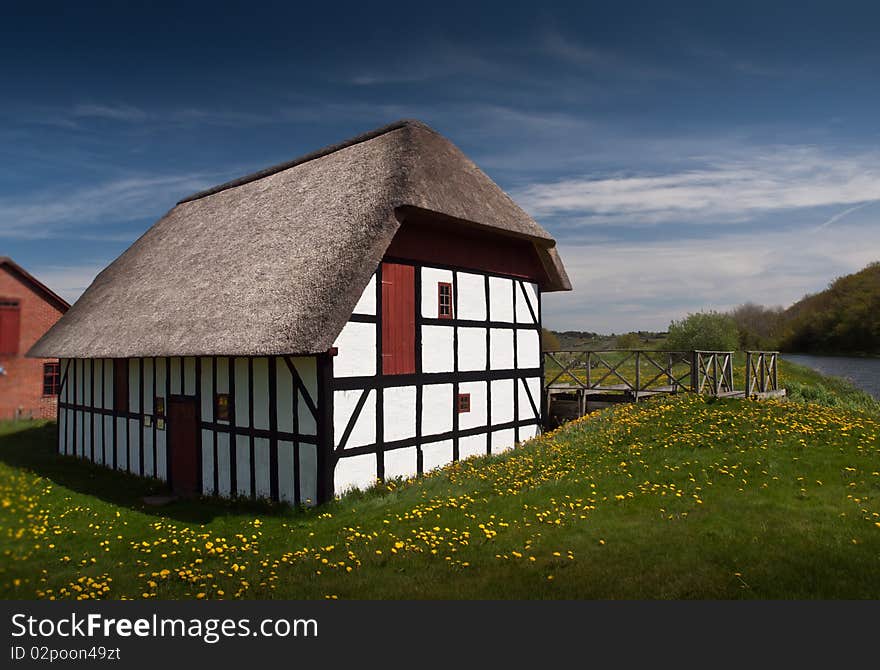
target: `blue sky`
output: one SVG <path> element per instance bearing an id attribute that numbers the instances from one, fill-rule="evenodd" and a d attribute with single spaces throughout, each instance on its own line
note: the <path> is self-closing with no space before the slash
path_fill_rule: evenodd
<path id="1" fill-rule="evenodd" d="M 610 332 L 665 328 L 671 319 L 705 308 L 725 309 L 748 300 L 785 305 L 880 257 L 880 51 L 876 38 L 880 9 L 870 3 L 540 3 L 481 3 L 436 2 L 431 9 L 416 3 L 171 3 L 45 4 L 5 10 L 0 40 L 0 254 L 11 256 L 72 301 L 100 271 L 181 197 L 199 189 L 309 151 L 402 117 L 419 117 L 455 142 L 556 237 L 576 291 L 546 296 L 545 315 L 549 327 Z"/>

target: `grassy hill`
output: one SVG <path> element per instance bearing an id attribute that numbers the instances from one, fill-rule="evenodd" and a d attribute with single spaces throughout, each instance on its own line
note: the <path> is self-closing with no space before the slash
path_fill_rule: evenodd
<path id="1" fill-rule="evenodd" d="M 880 598 L 880 412 L 852 390 L 837 406 L 801 402 L 709 401 L 690 395 L 608 409 L 543 436 L 505 455 L 459 463 L 425 478 L 346 497 L 319 509 L 302 511 L 217 501 L 181 501 L 157 508 L 145 507 L 142 500 L 157 484 L 54 454 L 54 424 L 5 424 L 0 429 L 0 598 L 731 598 Z M 784 371 L 807 385 L 817 375 L 789 366 Z M 825 400 L 841 397 L 830 382 Z"/>

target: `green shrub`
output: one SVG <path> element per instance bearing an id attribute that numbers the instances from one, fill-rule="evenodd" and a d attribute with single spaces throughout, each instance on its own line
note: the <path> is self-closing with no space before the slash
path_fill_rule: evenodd
<path id="1" fill-rule="evenodd" d="M 729 351 L 736 350 L 738 345 L 738 329 L 736 323 L 730 316 L 713 311 L 688 314 L 684 319 L 670 322 L 669 333 L 665 346 L 668 350 L 681 351 L 697 350 L 718 351 Z"/>

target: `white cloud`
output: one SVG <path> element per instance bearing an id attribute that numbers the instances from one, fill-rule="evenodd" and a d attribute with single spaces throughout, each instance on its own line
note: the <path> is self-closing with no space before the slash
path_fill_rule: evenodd
<path id="1" fill-rule="evenodd" d="M 535 216 L 559 215 L 585 223 L 613 223 L 621 225 L 641 225 L 667 222 L 730 223 L 744 220 L 763 212 L 831 205 L 849 205 L 880 199 L 880 152 L 833 156 L 814 147 L 783 146 L 760 149 L 716 160 L 701 161 L 700 167 L 661 175 L 631 175 L 596 178 L 585 177 L 529 185 L 513 191 L 512 196 Z"/>
<path id="2" fill-rule="evenodd" d="M 35 277 L 71 304 L 81 295 L 107 263 L 96 261 L 73 265 L 54 265 L 34 266 L 29 269 Z"/>
<path id="3" fill-rule="evenodd" d="M 65 193 L 49 192 L 32 193 L 22 197 L 0 199 L 0 237 L 26 239 L 54 238 L 63 233 L 74 236 L 93 234 L 82 227 L 109 223 L 116 224 L 152 216 L 172 207 L 178 199 L 208 186 L 216 180 L 201 173 L 157 176 L 138 176 L 119 179 Z"/>
<path id="4" fill-rule="evenodd" d="M 127 104 L 88 104 L 84 103 L 75 105 L 72 111 L 73 117 L 88 118 L 97 118 L 118 121 L 132 122 L 144 120 L 148 117 L 148 113 L 141 109 Z"/>
<path id="5" fill-rule="evenodd" d="M 576 329 L 608 333 L 642 329 L 665 330 L 671 320 L 702 309 L 725 310 L 748 301 L 787 306 L 807 293 L 820 291 L 835 277 L 855 271 L 880 258 L 880 226 L 841 223 L 837 226 L 808 235 L 796 230 L 769 232 L 758 234 L 727 233 L 712 239 L 675 239 L 643 243 L 623 242 L 560 244 L 559 250 L 575 290 L 569 293 L 546 294 L 544 306 L 545 323 L 555 329 Z"/>

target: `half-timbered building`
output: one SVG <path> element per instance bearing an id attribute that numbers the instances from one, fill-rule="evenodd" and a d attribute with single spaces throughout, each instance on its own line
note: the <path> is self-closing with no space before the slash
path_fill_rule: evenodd
<path id="1" fill-rule="evenodd" d="M 366 488 L 378 479 L 413 476 L 472 455 L 498 453 L 537 434 L 541 417 L 541 294 L 571 288 L 552 238 L 451 142 L 418 121 L 403 121 L 199 193 L 180 202 L 100 274 L 64 317 L 31 349 L 31 355 L 61 358 L 58 451 L 140 475 L 161 478 L 180 493 L 267 498 L 305 504 L 323 501 L 352 487 Z"/>

